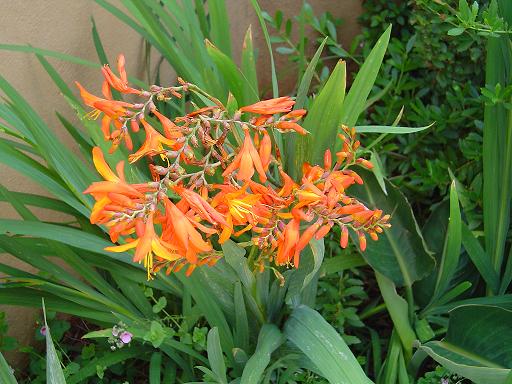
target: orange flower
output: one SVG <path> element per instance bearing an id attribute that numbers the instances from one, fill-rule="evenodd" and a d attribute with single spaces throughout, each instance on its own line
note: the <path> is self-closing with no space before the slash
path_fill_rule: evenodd
<path id="1" fill-rule="evenodd" d="M 144 128 L 146 133 L 146 137 L 145 141 L 141 147 L 133 154 L 129 155 L 129 162 L 133 163 L 140 159 L 141 157 L 146 156 L 154 156 L 160 154 L 164 152 L 163 145 L 172 146 L 177 142 L 171 139 L 166 138 L 157 131 L 148 123 L 144 119 L 140 119 L 141 122 Z"/>
<path id="2" fill-rule="evenodd" d="M 212 245 L 204 241 L 200 233 L 195 228 L 190 219 L 168 199 L 164 199 L 165 213 L 166 221 L 164 227 L 163 227 L 162 238 L 176 249 L 178 254 L 182 255 L 189 263 L 194 264 L 198 261 L 198 254 L 212 251 Z"/>
<path id="3" fill-rule="evenodd" d="M 216 195 L 212 203 L 217 209 L 223 212 L 226 218 L 226 223 L 223 227 L 223 230 L 219 238 L 220 243 L 226 242 L 234 232 L 234 226 L 243 225 L 248 225 L 239 234 L 254 227 L 259 223 L 264 222 L 269 212 L 260 202 L 262 195 L 247 193 L 248 185 L 246 185 L 242 188 L 236 189 L 232 187 L 224 189 Z"/>
<path id="4" fill-rule="evenodd" d="M 168 118 L 155 109 L 153 109 L 152 112 L 160 121 L 164 130 L 164 132 L 165 136 L 169 139 L 176 139 L 183 136 L 177 125 L 175 124 Z"/>
<path id="5" fill-rule="evenodd" d="M 76 86 L 79 88 L 80 94 L 84 102 L 84 104 L 94 109 L 88 116 L 92 118 L 97 118 L 101 112 L 105 113 L 109 117 L 112 119 L 116 119 L 120 117 L 126 116 L 131 112 L 126 108 L 133 108 L 133 104 L 122 101 L 108 99 L 104 99 L 91 94 L 85 90 L 85 89 L 79 82 L 75 82 Z"/>
<path id="6" fill-rule="evenodd" d="M 298 265 L 299 262 L 297 253 L 296 252 L 296 247 L 300 237 L 299 229 L 300 227 L 300 220 L 294 217 L 285 227 L 282 233 L 282 237 L 278 240 L 279 244 L 277 253 L 276 258 L 276 265 L 283 265 L 289 263 L 292 257 L 294 258 L 294 264 Z"/>
<path id="7" fill-rule="evenodd" d="M 201 218 L 209 222 L 214 225 L 227 225 L 225 218 L 217 211 L 205 200 L 197 193 L 189 189 L 184 188 L 178 185 L 173 187 L 174 191 L 182 197 Z"/>
<path id="8" fill-rule="evenodd" d="M 146 220 L 144 227 L 142 236 L 134 240 L 122 245 L 106 247 L 105 250 L 113 252 L 124 252 L 130 249 L 136 248 L 133 261 L 139 263 L 143 261 L 148 273 L 148 280 L 153 267 L 153 254 L 163 259 L 170 261 L 174 261 L 182 258 L 177 253 L 175 248 L 157 236 L 154 230 L 153 221 L 153 215 L 149 215 Z"/>
<path id="9" fill-rule="evenodd" d="M 278 113 L 285 113 L 290 111 L 295 103 L 289 96 L 284 96 L 286 97 L 282 97 L 261 101 L 248 106 L 243 107 L 239 109 L 242 112 L 247 112 L 264 115 L 272 115 Z"/>
<path id="10" fill-rule="evenodd" d="M 125 68 L 125 58 L 123 54 L 119 54 L 117 62 L 118 70 L 120 77 L 118 77 L 113 73 L 111 69 L 107 64 L 102 67 L 102 72 L 108 85 L 120 92 L 126 94 L 139 94 L 143 93 L 139 90 L 129 87 L 128 84 L 127 74 Z"/>
<path id="11" fill-rule="evenodd" d="M 251 179 L 254 174 L 255 168 L 258 173 L 261 182 L 265 182 L 267 179 L 262 161 L 254 145 L 247 127 L 244 127 L 245 137 L 242 147 L 229 166 L 225 170 L 222 175 L 225 177 L 237 170 L 237 180 L 247 181 Z"/>
<path id="12" fill-rule="evenodd" d="M 126 183 L 124 175 L 124 162 L 122 161 L 117 164 L 116 169 L 119 176 L 115 175 L 105 160 L 102 152 L 99 147 L 94 147 L 92 152 L 93 154 L 93 162 L 98 172 L 106 181 L 94 182 L 83 193 L 88 194 L 92 194 L 97 200 L 112 192 L 122 194 L 126 196 L 135 198 L 144 197 L 144 193 L 152 189 L 146 184 L 135 184 L 131 185 Z"/>

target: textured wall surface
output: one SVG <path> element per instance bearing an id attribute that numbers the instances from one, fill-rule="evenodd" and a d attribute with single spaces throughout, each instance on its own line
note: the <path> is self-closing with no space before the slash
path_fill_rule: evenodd
<path id="1" fill-rule="evenodd" d="M 93 16 L 108 55 L 112 58 L 122 51 L 127 58 L 127 69 L 131 75 L 143 77 L 144 71 L 144 44 L 137 34 L 102 9 L 91 0 L 36 0 L 32 1 L 2 1 L 0 43 L 25 44 L 78 56 L 93 61 L 97 60 L 91 36 L 91 16 Z M 25 53 L 0 51 L 0 74 L 13 84 L 20 93 L 25 97 L 66 143 L 72 142 L 54 115 L 56 110 L 73 120 L 73 113 L 35 57 Z M 251 23 L 258 54 L 259 79 L 262 84 L 270 84 L 270 75 L 268 54 L 258 22 L 249 0 L 227 0 L 231 17 L 230 24 L 232 32 L 234 52 L 239 57 L 243 36 Z M 345 20 L 339 32 L 343 43 L 347 45 L 358 31 L 356 19 L 361 10 L 360 0 L 310 0 L 316 13 L 327 11 Z M 35 310 L 3 306 L 0 310 L 7 312 L 11 335 L 17 337 L 22 345 L 29 343 L 33 336 Z M 77 79 L 87 88 L 97 92 L 101 81 L 100 71 L 61 61 L 49 59 L 68 84 Z M 0 164 L 0 174 L 3 184 L 15 191 L 40 191 L 38 186 L 21 177 L 5 166 Z M 292 17 L 301 4 L 303 0 L 260 0 L 261 8 L 272 14 L 278 9 L 282 9 L 286 17 Z M 8 207 L 0 204 L 2 210 L 1 217 L 15 218 L 16 214 Z M 287 66 L 287 57 L 276 55 L 278 72 Z M 19 266 L 22 265 L 5 255 L 0 255 L 0 261 Z M 171 69 L 163 72 L 170 83 L 175 80 Z M 13 354 L 7 356 L 14 364 L 18 359 Z M 284 81 L 284 90 L 291 88 Z M 45 217 L 46 212 L 40 212 L 41 217 Z"/>

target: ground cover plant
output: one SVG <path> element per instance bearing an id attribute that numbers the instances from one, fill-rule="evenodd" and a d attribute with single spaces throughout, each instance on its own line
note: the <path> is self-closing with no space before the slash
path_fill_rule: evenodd
<path id="1" fill-rule="evenodd" d="M 297 63 L 297 84 L 292 97 L 279 94 L 276 71 L 272 65 L 272 97 L 260 100 L 251 28 L 246 35 L 239 68 L 232 57 L 225 2 L 157 2 L 126 1 L 124 12 L 108 1 L 96 1 L 143 36 L 181 78 L 175 85 L 161 84 L 158 71 L 144 82 L 127 76 L 122 55 L 113 66 L 102 66 L 58 53 L 25 46 L 1 46 L 34 53 L 80 117 L 80 125 L 58 117 L 79 144 L 87 164 L 70 154 L 40 117 L 4 78 L 0 83 L 6 99 L 0 110 L 2 121 L 1 160 L 42 185 L 55 197 L 14 193 L 2 186 L 1 197 L 15 208 L 22 220 L 0 220 L 0 248 L 39 270 L 33 274 L 2 264 L 1 303 L 41 307 L 41 296 L 48 313 L 36 331 L 46 340 L 46 360 L 31 350 L 34 374 L 27 379 L 61 383 L 106 382 L 329 383 L 422 383 L 445 382 L 507 383 L 511 376 L 510 333 L 511 325 L 509 285 L 512 273 L 509 242 L 511 142 L 508 112 L 509 10 L 505 1 L 478 7 L 462 1 L 453 7 L 423 8 L 424 25 L 437 24 L 452 45 L 463 35 L 480 49 L 485 41 L 488 63 L 500 63 L 486 67 L 485 112 L 481 134 L 484 146 L 475 146 L 474 164 L 481 164 L 483 191 L 479 196 L 473 180 L 452 157 L 441 157 L 437 190 L 409 188 L 419 166 L 395 165 L 391 153 L 419 145 L 409 133 L 420 132 L 434 148 L 446 142 L 442 132 L 455 129 L 444 120 L 438 129 L 429 113 L 417 114 L 416 128 L 397 127 L 399 119 L 381 121 L 384 104 L 400 117 L 400 100 L 417 100 L 398 86 L 402 77 L 414 81 L 415 68 L 396 78 L 394 67 L 400 40 L 391 39 L 391 59 L 384 60 L 390 38 L 399 34 L 387 26 L 369 50 L 344 49 L 336 42 L 335 20 L 326 15 L 316 17 L 307 4 L 293 21 L 283 21 L 280 15 L 267 15 L 253 2 L 273 62 L 272 44 L 286 44 L 290 50 L 277 49 Z M 48 56 L 100 67 L 105 78 L 100 97 L 78 85 L 80 95 L 51 67 Z M 321 34 L 314 56 L 305 55 L 303 35 L 295 45 L 289 31 L 295 23 L 312 26 Z M 83 322 L 79 347 L 66 342 L 66 321 L 53 318 L 55 312 L 71 314 Z M 40 206 L 68 214 L 72 221 L 48 223 L 40 220 L 30 208 Z M 469 116 L 477 116 L 481 99 L 464 95 Z M 109 63 L 95 26 L 93 35 L 101 65 Z M 339 55 L 358 64 L 356 74 L 347 82 L 347 63 L 332 58 Z M 2 358 L 0 375 L 8 383 L 16 381 Z M 428 39 L 418 36 L 408 47 L 421 52 Z M 81 278 L 53 263 L 52 256 L 62 258 Z M 440 22 L 428 23 L 440 13 L 448 15 Z M 420 185 L 431 176 L 417 172 Z M 384 175 L 404 175 L 393 179 L 397 187 Z M 462 70 L 456 82 L 466 81 Z"/>

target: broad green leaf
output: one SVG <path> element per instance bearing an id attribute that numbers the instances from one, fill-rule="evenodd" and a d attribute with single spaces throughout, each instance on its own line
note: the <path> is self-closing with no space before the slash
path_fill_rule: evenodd
<path id="1" fill-rule="evenodd" d="M 321 164 L 326 149 L 330 149 L 333 154 L 341 116 L 341 108 L 343 104 L 345 95 L 346 75 L 346 63 L 343 61 L 339 61 L 323 88 L 313 101 L 308 113 L 302 125 L 310 134 L 303 136 L 296 136 L 288 139 L 295 145 L 290 145 L 289 156 L 285 156 L 286 166 L 286 171 L 297 181 L 302 173 L 302 166 L 304 162 L 309 162 L 313 164 Z"/>
<path id="2" fill-rule="evenodd" d="M 0 382 L 4 383 L 5 384 L 18 384 L 14 375 L 14 371 L 8 364 L 2 354 L 1 352 L 0 354 Z"/>
<path id="3" fill-rule="evenodd" d="M 265 324 L 261 329 L 258 338 L 258 342 L 254 353 L 247 362 L 240 381 L 240 384 L 257 384 L 261 382 L 264 372 L 270 361 L 271 354 L 283 343 L 284 339 L 282 334 L 276 326 L 272 324 Z"/>
<path id="4" fill-rule="evenodd" d="M 219 332 L 217 327 L 213 327 L 208 333 L 207 340 L 207 351 L 209 363 L 212 370 L 219 382 L 223 384 L 227 384 L 226 370 L 226 366 L 225 364 L 219 337 Z"/>
<path id="5" fill-rule="evenodd" d="M 419 347 L 426 352 L 435 360 L 451 371 L 467 378 L 478 384 L 504 384 L 507 377 L 510 373 L 512 365 L 512 344 L 508 342 L 512 337 L 512 311 L 495 306 L 473 305 L 467 305 L 456 308 L 451 313 L 446 337 L 441 341 L 431 341 Z"/>
<path id="6" fill-rule="evenodd" d="M 398 188 L 386 180 L 386 188 L 388 195 L 384 194 L 373 174 L 368 171 L 357 169 L 365 184 L 352 186 L 350 192 L 357 197 L 371 209 L 382 209 L 384 213 L 388 213 L 392 215 L 390 222 L 392 226 L 381 234 L 378 241 L 369 243 L 366 250 L 362 254 L 363 258 L 377 271 L 393 281 L 398 286 L 411 286 L 413 282 L 419 280 L 428 274 L 434 266 L 434 260 L 427 248 L 417 224 L 408 201 Z"/>
<path id="7" fill-rule="evenodd" d="M 433 123 L 427 126 L 419 127 L 412 127 L 390 126 L 356 126 L 355 128 L 358 133 L 378 133 L 401 134 L 406 134 L 413 133 L 425 130 L 433 126 L 435 124 Z"/>
<path id="8" fill-rule="evenodd" d="M 340 122 L 350 127 L 355 126 L 359 116 L 363 112 L 366 102 L 380 69 L 384 55 L 387 49 L 391 31 L 391 24 L 378 40 L 372 50 L 359 70 L 357 75 L 346 97 L 342 108 Z"/>
<path id="9" fill-rule="evenodd" d="M 287 288 L 286 300 L 291 301 L 294 306 L 301 304 L 304 304 L 313 307 L 316 296 L 316 281 L 318 278 L 318 274 L 324 258 L 325 250 L 324 239 L 318 240 L 313 239 L 309 244 L 302 252 L 300 258 L 300 264 L 298 269 L 292 271 L 289 278 L 287 276 Z"/>
<path id="10" fill-rule="evenodd" d="M 254 288 L 255 280 L 254 276 L 248 265 L 247 259 L 245 256 L 245 249 L 240 247 L 236 243 L 231 240 L 228 240 L 222 244 L 222 250 L 226 261 L 236 272 L 240 280 L 245 287 L 251 292 Z"/>
<path id="11" fill-rule="evenodd" d="M 52 340 L 51 333 L 46 320 L 46 312 L 44 298 L 42 304 L 43 308 L 44 320 L 44 324 L 46 331 L 45 335 L 46 343 L 46 382 L 54 384 L 66 384 L 66 382 L 63 371 Z"/>
<path id="12" fill-rule="evenodd" d="M 405 352 L 409 359 L 412 355 L 412 350 L 413 344 L 416 339 L 415 333 L 409 321 L 409 314 L 408 303 L 396 292 L 396 287 L 392 281 L 380 273 L 376 272 L 375 275 L 383 298 L 394 325 L 395 330 L 399 336 Z"/>
<path id="13" fill-rule="evenodd" d="M 319 373 L 324 377 L 332 384 L 371 384 L 371 380 L 367 378 L 358 362 L 346 344 L 338 333 L 325 320 L 319 313 L 308 307 L 304 306 L 299 306 L 293 311 L 291 316 L 285 324 L 285 329 L 284 333 L 287 339 L 303 352 L 313 363 L 317 368 Z"/>
<path id="14" fill-rule="evenodd" d="M 504 295 L 482 297 L 478 297 L 466 299 L 449 303 L 445 305 L 437 307 L 432 308 L 425 312 L 429 313 L 427 314 L 440 315 L 445 314 L 459 307 L 469 305 L 481 305 L 498 306 L 505 309 L 512 310 L 512 294 L 508 294 Z"/>

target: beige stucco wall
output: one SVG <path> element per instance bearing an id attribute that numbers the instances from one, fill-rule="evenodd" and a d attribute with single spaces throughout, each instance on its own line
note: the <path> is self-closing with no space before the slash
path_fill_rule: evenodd
<path id="1" fill-rule="evenodd" d="M 143 60 L 144 47 L 141 38 L 129 28 L 110 15 L 91 0 L 46 0 L 16 1 L 2 1 L 2 12 L 0 12 L 0 42 L 11 44 L 30 44 L 37 47 L 58 51 L 96 61 L 96 55 L 91 37 L 91 15 L 95 18 L 97 26 L 108 54 L 111 58 L 122 52 L 126 55 L 130 74 L 142 77 L 144 73 Z M 73 113 L 34 56 L 24 53 L 0 51 L 0 73 L 17 88 L 66 143 L 72 142 L 55 117 L 56 109 L 73 120 Z M 255 44 L 259 49 L 259 59 L 260 81 L 265 84 L 269 84 L 270 78 L 268 55 L 256 16 L 248 0 L 227 0 L 231 17 L 231 24 L 234 52 L 239 56 L 242 39 L 249 24 L 252 24 Z M 338 17 L 342 17 L 345 21 L 339 32 L 343 42 L 347 45 L 358 31 L 356 18 L 361 12 L 360 0 L 310 0 L 317 14 L 326 10 Z M 33 335 L 34 319 L 34 311 L 29 309 L 1 307 L 0 310 L 7 311 L 11 334 L 19 338 L 21 344 L 29 343 Z M 50 60 L 68 84 L 78 79 L 85 87 L 97 89 L 101 78 L 100 71 L 56 60 Z M 0 163 L 0 172 L 1 182 L 12 190 L 21 191 L 40 190 L 36 185 L 21 177 Z M 278 9 L 283 10 L 286 17 L 291 17 L 302 4 L 302 0 L 284 0 L 280 1 L 260 0 L 261 7 L 272 15 Z M 5 205 L 0 205 L 1 217 L 16 217 L 15 213 Z M 287 57 L 276 55 L 278 68 L 284 68 L 287 64 Z M 19 263 L 5 255 L 0 255 L 0 261 L 18 265 Z M 170 83 L 174 80 L 170 70 L 166 76 Z M 284 89 L 290 89 L 284 83 Z"/>

